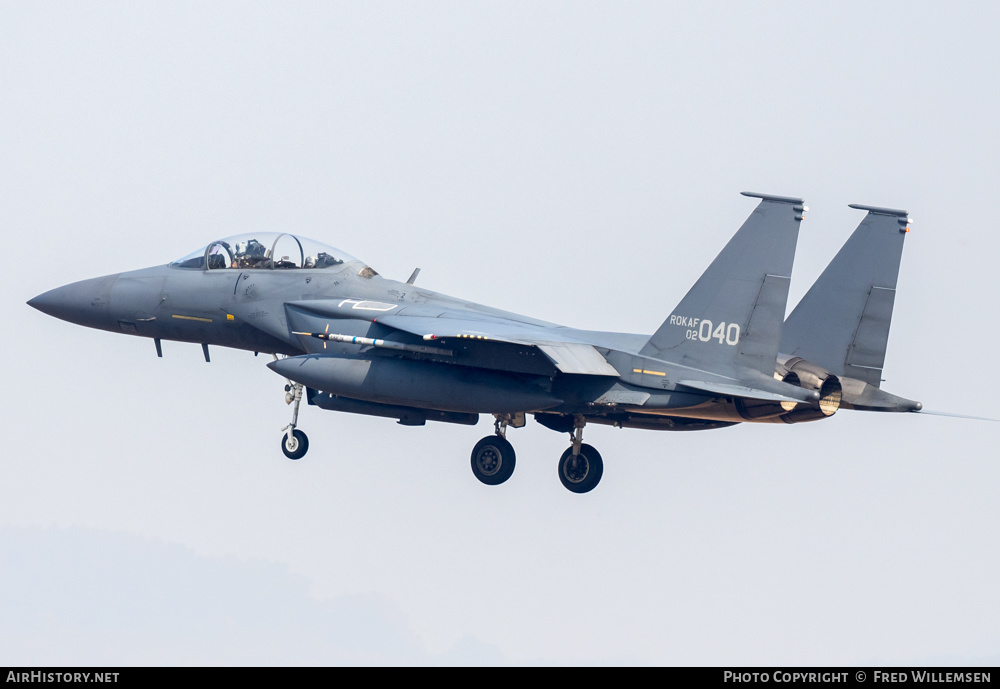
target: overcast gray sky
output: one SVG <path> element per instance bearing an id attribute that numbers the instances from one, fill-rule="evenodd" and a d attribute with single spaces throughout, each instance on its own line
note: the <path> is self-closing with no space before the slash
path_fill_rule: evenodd
<path id="1" fill-rule="evenodd" d="M 730 2 L 0 3 L 0 213 L 7 258 L 2 280 L 3 450 L 0 466 L 0 665 L 249 663 L 830 664 L 1000 664 L 998 502 L 1000 424 L 939 417 L 842 412 L 824 423 L 753 426 L 678 434 L 588 426 L 586 439 L 605 456 L 605 478 L 593 494 L 570 495 L 555 475 L 567 439 L 534 423 L 508 434 L 518 452 L 518 472 L 500 488 L 481 485 L 469 470 L 469 451 L 492 425 L 403 427 L 385 420 L 304 409 L 299 422 L 312 442 L 306 459 L 290 463 L 279 451 L 280 430 L 290 419 L 280 379 L 249 353 L 216 349 L 206 365 L 197 346 L 166 342 L 159 360 L 150 341 L 80 328 L 31 310 L 25 300 L 66 282 L 169 262 L 219 237 L 260 229 L 294 232 L 337 246 L 399 280 L 419 266 L 424 287 L 567 325 L 630 332 L 653 332 L 756 205 L 741 189 L 804 197 L 811 209 L 801 228 L 790 304 L 794 304 L 864 216 L 848 202 L 907 208 L 916 220 L 905 246 L 883 387 L 943 411 L 1000 417 L 997 295 L 1000 84 L 996 4 Z"/>

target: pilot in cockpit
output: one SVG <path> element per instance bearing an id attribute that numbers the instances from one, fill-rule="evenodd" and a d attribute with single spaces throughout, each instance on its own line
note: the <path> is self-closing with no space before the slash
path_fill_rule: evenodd
<path id="1" fill-rule="evenodd" d="M 208 269 L 214 269 L 227 268 L 227 254 L 230 248 L 228 244 L 224 242 L 219 242 L 212 247 L 208 258 Z"/>
<path id="2" fill-rule="evenodd" d="M 249 239 L 246 243 L 237 244 L 232 267 L 235 268 L 260 268 L 266 260 L 267 250 L 265 246 L 256 239 Z"/>

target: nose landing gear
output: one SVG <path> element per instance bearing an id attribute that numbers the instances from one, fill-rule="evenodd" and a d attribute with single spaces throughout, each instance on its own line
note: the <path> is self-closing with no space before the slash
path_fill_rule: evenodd
<path id="1" fill-rule="evenodd" d="M 292 422 L 283 429 L 284 433 L 281 443 L 281 450 L 288 459 L 297 460 L 304 456 L 308 450 L 309 445 L 307 435 L 296 427 L 297 420 L 303 389 L 303 384 L 289 382 L 285 387 L 286 393 L 285 398 L 286 404 L 294 404 Z"/>

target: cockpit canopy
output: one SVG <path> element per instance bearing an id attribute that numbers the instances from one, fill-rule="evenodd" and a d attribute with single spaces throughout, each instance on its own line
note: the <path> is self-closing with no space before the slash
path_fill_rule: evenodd
<path id="1" fill-rule="evenodd" d="M 239 235 L 218 240 L 199 250 L 171 263 L 172 267 L 209 270 L 222 269 L 319 269 L 337 267 L 358 259 L 339 250 L 316 241 L 286 233 L 262 232 Z"/>

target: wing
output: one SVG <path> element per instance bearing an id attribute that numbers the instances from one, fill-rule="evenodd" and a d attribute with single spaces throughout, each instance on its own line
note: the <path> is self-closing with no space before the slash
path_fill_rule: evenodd
<path id="1" fill-rule="evenodd" d="M 455 339 L 473 347 L 478 343 L 505 343 L 538 349 L 561 373 L 618 377 L 619 373 L 594 346 L 570 336 L 569 329 L 537 322 L 519 321 L 493 314 L 450 308 L 426 308 L 366 300 L 345 299 L 341 300 L 311 300 L 286 303 L 289 326 L 299 334 L 312 333 L 320 321 L 348 320 L 376 323 L 386 328 L 415 336 L 426 342 L 436 344 Z M 328 323 L 321 328 L 329 333 L 335 326 Z"/>

